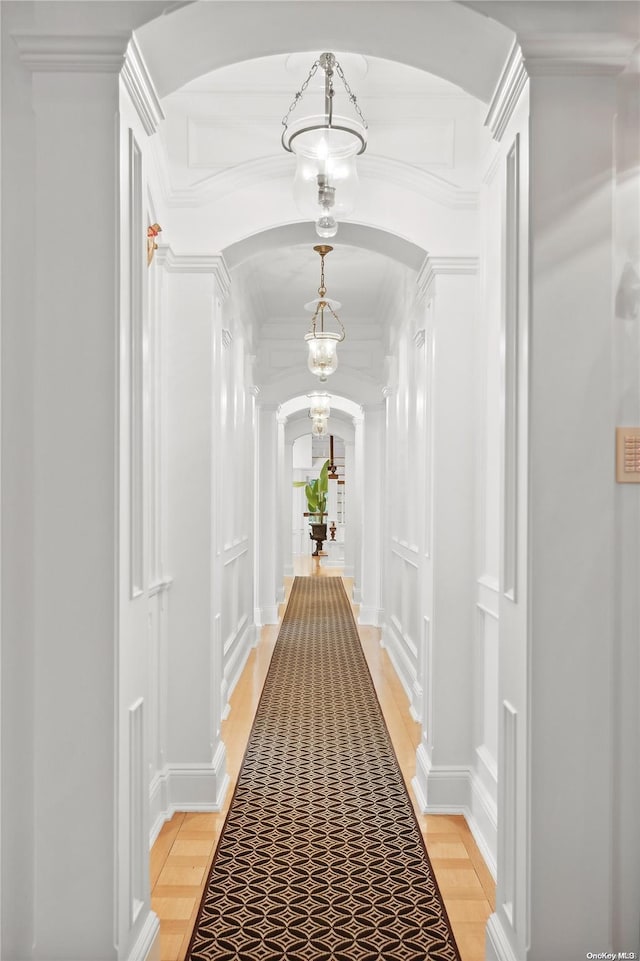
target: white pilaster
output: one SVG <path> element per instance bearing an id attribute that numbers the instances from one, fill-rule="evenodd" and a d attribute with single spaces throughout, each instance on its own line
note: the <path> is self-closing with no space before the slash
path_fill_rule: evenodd
<path id="1" fill-rule="evenodd" d="M 382 527 L 383 512 L 382 495 L 384 484 L 383 435 L 384 411 L 381 404 L 378 408 L 367 408 L 365 412 L 362 470 L 361 478 L 363 485 L 361 541 L 362 545 L 362 557 L 361 604 L 358 623 L 370 625 L 382 626 L 381 567 Z M 356 445 L 358 442 L 358 427 L 356 423 Z"/>
<path id="2" fill-rule="evenodd" d="M 222 304 L 228 290 L 228 276 L 222 258 L 176 254 L 163 247 L 157 254 L 167 275 L 167 446 L 169 503 L 168 564 L 173 578 L 169 640 L 167 781 L 168 814 L 177 809 L 217 810 L 226 792 L 225 750 L 219 736 L 222 710 L 223 650 L 221 607 L 222 530 L 221 475 L 224 466 L 219 455 L 223 353 Z"/>
<path id="3" fill-rule="evenodd" d="M 277 424 L 276 480 L 277 496 L 277 510 L 278 526 L 276 542 L 274 546 L 276 561 L 275 567 L 276 597 L 278 604 L 284 602 L 284 589 L 285 555 L 291 544 L 290 524 L 291 514 L 291 500 L 290 496 L 291 482 L 291 468 L 286 462 L 285 428 L 288 419 L 286 415 L 278 413 L 276 418 Z"/>
<path id="4" fill-rule="evenodd" d="M 349 577 L 354 577 L 355 557 L 354 540 L 355 542 L 352 520 L 352 511 L 355 515 L 356 506 L 354 481 L 355 477 L 355 441 L 345 440 L 345 492 L 346 514 L 344 553 L 344 576 Z"/>
<path id="5" fill-rule="evenodd" d="M 258 625 L 275 624 L 278 620 L 276 545 L 280 532 L 278 513 L 278 493 L 276 481 L 277 467 L 278 434 L 277 413 L 275 409 L 258 405 L 257 409 L 258 439 L 255 463 L 256 506 L 257 570 L 255 574 L 257 589 L 257 602 L 254 621 Z"/>
<path id="6" fill-rule="evenodd" d="M 498 831 L 498 883 L 495 912 L 488 925 L 488 958 L 542 960 L 551 957 L 586 956 L 588 951 L 639 951 L 638 871 L 627 873 L 622 846 L 610 843 L 628 801 L 620 795 L 628 763 L 616 749 L 624 720 L 621 690 L 628 710 L 630 690 L 621 677 L 620 666 L 630 652 L 628 610 L 618 606 L 617 563 L 629 553 L 615 519 L 622 492 L 616 487 L 613 460 L 615 423 L 625 387 L 616 377 L 611 346 L 616 283 L 611 254 L 614 238 L 614 159 L 612 133 L 616 108 L 616 75 L 624 61 L 618 41 L 595 45 L 591 37 L 522 38 L 522 59 L 528 76 L 529 115 L 520 124 L 508 120 L 501 133 L 507 148 L 507 179 L 515 171 L 512 192 L 525 219 L 515 261 L 507 255 L 504 506 L 500 610 L 500 743 Z M 626 812 L 623 848 L 637 850 L 637 820 Z M 588 451 L 578 473 L 573 456 L 576 450 Z M 616 895 L 630 884 L 631 892 L 621 909 Z M 637 809 L 638 779 L 628 782 Z M 589 851 L 589 871 L 581 870 L 585 850 Z M 597 822 L 603 829 L 594 837 L 591 829 Z M 509 348 L 510 329 L 517 337 Z"/>
<path id="7" fill-rule="evenodd" d="M 131 829 L 119 811 L 119 431 L 120 304 L 114 278 L 119 276 L 119 79 L 128 41 L 122 37 L 23 37 L 3 45 L 12 62 L 2 66 L 10 80 L 8 99 L 23 114 L 13 133 L 20 168 L 12 171 L 16 197 L 2 211 L 10 225 L 16 261 L 3 271 L 4 292 L 19 330 L 3 315 L 3 444 L 11 444 L 11 460 L 3 450 L 3 711 L 12 712 L 11 725 L 3 724 L 2 956 L 104 961 L 117 958 L 116 942 L 127 952 L 139 935 L 151 946 L 157 933 L 157 918 L 149 911 L 148 886 L 138 859 L 129 878 L 129 859 L 116 858 L 118 831 Z M 142 703 L 132 719 L 131 736 L 141 753 L 137 780 L 123 786 L 134 806 L 144 794 Z M 45 226 L 56 223 L 54 243 Z M 124 917 L 120 907 L 123 898 L 130 909 Z M 14 570 L 17 583 L 5 579 Z"/>
<path id="8" fill-rule="evenodd" d="M 350 529 L 353 533 L 354 547 L 354 577 L 352 598 L 355 603 L 361 603 L 362 597 L 363 545 L 362 541 L 363 519 L 364 484 L 364 415 L 358 414 L 352 417 L 354 428 L 354 466 L 351 502 Z"/>
<path id="9" fill-rule="evenodd" d="M 473 497 L 474 486 L 473 439 L 474 403 L 473 376 L 473 344 L 477 297 L 476 257 L 429 256 L 418 278 L 418 291 L 425 299 L 424 328 L 421 321 L 412 347 L 429 350 L 424 359 L 428 391 L 424 398 L 424 442 L 427 447 L 424 516 L 416 518 L 416 528 L 421 526 L 419 563 L 424 578 L 419 642 L 422 649 L 419 658 L 423 707 L 423 737 L 417 753 L 415 792 L 425 810 L 464 812 L 469 806 L 472 712 L 472 671 L 460 669 L 472 660 Z"/>

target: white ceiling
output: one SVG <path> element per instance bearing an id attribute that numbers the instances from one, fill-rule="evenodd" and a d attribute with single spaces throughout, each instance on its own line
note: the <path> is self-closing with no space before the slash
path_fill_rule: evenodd
<path id="1" fill-rule="evenodd" d="M 296 164 L 281 147 L 282 118 L 321 50 L 266 57 L 234 64 L 201 76 L 164 98 L 162 105 L 166 118 L 160 133 L 166 154 L 168 180 L 178 195 L 201 196 L 204 205 L 215 191 L 216 183 L 226 184 L 244 168 L 251 172 L 261 165 L 265 192 L 269 192 L 268 166 L 286 164 L 285 175 L 290 186 Z M 368 165 L 391 162 L 418 177 L 427 173 L 455 190 L 477 190 L 489 138 L 483 126 L 486 106 L 450 82 L 412 67 L 378 58 L 335 51 L 369 125 L 369 144 L 360 162 L 361 178 L 366 180 Z M 232 277 L 245 296 L 243 309 L 251 312 L 253 350 L 257 359 L 253 374 L 260 387 L 283 379 L 291 366 L 306 363 L 306 347 L 303 340 L 311 319 L 302 306 L 318 294 L 320 260 L 312 247 L 320 241 L 310 223 L 302 241 L 275 243 L 268 237 L 251 256 L 232 268 Z M 347 338 L 339 348 L 341 381 L 351 371 L 379 397 L 395 304 L 404 290 L 407 268 L 398 263 L 389 243 L 389 254 L 342 241 L 341 231 L 331 242 L 335 249 L 326 259 L 326 281 L 329 296 L 343 304 L 338 312 L 347 330 Z M 323 101 L 323 73 L 319 70 L 294 113 L 316 113 Z M 336 84 L 335 112 L 353 112 L 341 83 Z M 351 384 L 350 396 L 359 393 Z"/>
<path id="2" fill-rule="evenodd" d="M 545 33 L 638 33 L 638 3 L 469 0 L 465 2 L 385 0 L 269 2 L 210 1 L 169 4 L 166 14 L 143 26 L 137 35 L 166 114 L 158 139 L 158 174 L 164 196 L 167 242 L 190 253 L 223 251 L 227 257 L 256 363 L 253 376 L 271 403 L 317 387 L 313 375 L 291 372 L 304 370 L 306 349 L 302 339 L 310 321 L 302 306 L 315 295 L 319 274 L 315 230 L 297 215 L 290 195 L 295 163 L 280 145 L 281 121 L 315 58 L 325 49 L 337 54 L 369 125 L 369 147 L 359 160 L 360 200 L 350 222 L 341 226 L 326 265 L 329 296 L 339 300 L 348 338 L 339 348 L 340 367 L 328 385 L 360 403 L 379 402 L 391 326 L 401 309 L 408 279 L 426 253 L 451 254 L 452 245 L 469 254 L 477 253 L 475 209 L 491 140 L 483 124 L 487 108 L 514 38 Z M 311 87 L 295 113 L 314 110 Z M 339 85 L 335 110 L 345 110 L 346 101 Z"/>

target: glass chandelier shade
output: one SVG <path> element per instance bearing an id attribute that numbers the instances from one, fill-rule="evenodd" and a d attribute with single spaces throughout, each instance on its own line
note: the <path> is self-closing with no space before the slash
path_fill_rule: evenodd
<path id="1" fill-rule="evenodd" d="M 345 339 L 345 328 L 333 307 L 340 305 L 326 297 L 326 291 L 324 275 L 324 258 L 333 248 L 328 245 L 318 245 L 313 248 L 321 256 L 321 278 L 317 298 L 305 305 L 305 309 L 314 311 L 311 323 L 311 328 L 305 337 L 308 347 L 308 368 L 323 383 L 338 367 L 337 344 Z M 340 327 L 340 332 L 325 331 L 325 311 L 328 311 Z"/>
<path id="2" fill-rule="evenodd" d="M 343 339 L 339 334 L 331 332 L 319 332 L 315 333 L 308 333 L 305 337 L 309 348 L 308 367 L 311 372 L 318 377 L 321 382 L 325 382 L 330 374 L 334 373 L 338 366 L 337 343 Z"/>
<path id="3" fill-rule="evenodd" d="M 294 185 L 294 199 L 302 214 L 315 221 L 317 234 L 325 239 L 337 233 L 339 219 L 349 215 L 355 207 L 358 179 L 355 158 L 367 148 L 367 124 L 338 62 L 332 53 L 323 53 L 314 64 L 300 91 L 296 94 L 288 113 L 283 120 L 282 144 L 285 150 L 296 155 L 297 163 Z M 305 93 L 309 83 L 319 68 L 325 73 L 324 92 L 324 112 L 305 116 L 290 123 L 290 115 Z M 333 106 L 335 92 L 334 81 L 335 72 L 342 81 L 349 99 L 359 118 L 333 114 Z"/>
<path id="4" fill-rule="evenodd" d="M 317 436 L 325 436 L 327 433 L 327 422 L 326 418 L 322 417 L 312 417 L 312 435 Z"/>
<path id="5" fill-rule="evenodd" d="M 329 394 L 320 392 L 314 392 L 314 393 L 307 395 L 310 401 L 309 410 L 309 416 L 313 418 L 317 417 L 328 418 L 330 414 L 330 401 L 331 399 Z"/>

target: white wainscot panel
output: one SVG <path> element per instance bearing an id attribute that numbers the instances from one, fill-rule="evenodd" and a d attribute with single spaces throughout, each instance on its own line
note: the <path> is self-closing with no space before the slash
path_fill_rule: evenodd
<path id="1" fill-rule="evenodd" d="M 473 736 L 477 745 L 474 764 L 471 773 L 471 793 L 470 802 L 471 826 L 475 837 L 481 839 L 480 847 L 489 868 L 495 879 L 497 868 L 497 804 L 498 782 L 497 764 L 499 707 L 498 696 L 498 649 L 499 625 L 497 613 L 499 597 L 497 588 L 478 581 L 478 597 L 483 599 L 477 601 L 476 637 L 478 649 L 477 668 L 475 675 L 478 709 L 475 717 L 476 729 Z"/>
<path id="2" fill-rule="evenodd" d="M 418 551 L 394 539 L 392 543 L 389 564 L 390 592 L 388 602 L 388 616 L 383 631 L 383 643 L 409 699 L 413 716 L 417 718 L 421 713 L 421 699 L 422 693 L 418 673 L 419 659 L 418 646 L 416 640 L 422 628 L 417 625 L 417 606 L 416 602 L 418 583 Z"/>
<path id="3" fill-rule="evenodd" d="M 483 687 L 482 698 L 483 707 L 482 726 L 482 742 L 491 756 L 496 760 L 498 751 L 498 717 L 499 713 L 498 694 L 498 622 L 495 617 L 485 611 L 481 611 L 482 639 L 482 683 Z"/>
<path id="4" fill-rule="evenodd" d="M 228 700 L 238 680 L 255 640 L 255 630 L 250 615 L 250 606 L 246 603 L 247 593 L 246 588 L 251 576 L 248 538 L 242 538 L 225 549 L 223 556 L 223 577 L 224 585 L 222 599 L 223 607 L 221 620 L 223 644 L 223 676 L 222 691 L 223 717 L 229 713 Z"/>

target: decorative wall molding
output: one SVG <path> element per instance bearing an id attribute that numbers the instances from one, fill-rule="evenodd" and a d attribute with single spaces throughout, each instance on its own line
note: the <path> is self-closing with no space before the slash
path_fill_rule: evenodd
<path id="1" fill-rule="evenodd" d="M 509 122 L 519 102 L 521 94 L 528 79 L 528 74 L 525 68 L 523 53 L 517 41 L 514 41 L 491 101 L 485 122 L 494 140 L 500 141 Z"/>
<path id="2" fill-rule="evenodd" d="M 206 273 L 211 274 L 215 277 L 220 298 L 224 301 L 230 292 L 231 284 L 231 278 L 224 257 L 220 254 L 176 254 L 169 245 L 160 244 L 156 252 L 156 260 L 168 273 Z"/>
<path id="3" fill-rule="evenodd" d="M 34 34 L 15 34 L 13 38 L 20 52 L 20 60 L 33 72 L 119 73 L 124 64 L 129 38 L 126 34 L 104 35 L 75 35 L 71 36 Z"/>
<path id="4" fill-rule="evenodd" d="M 224 681 L 225 698 L 223 700 L 223 712 L 227 712 L 229 705 L 228 701 L 241 675 L 250 653 L 256 641 L 257 633 L 254 625 L 250 622 L 246 614 L 236 629 L 232 637 L 225 642 Z"/>
<path id="5" fill-rule="evenodd" d="M 278 610 L 278 604 L 273 604 L 260 608 L 256 608 L 254 614 L 254 622 L 258 628 L 266 625 L 279 623 Z"/>
<path id="6" fill-rule="evenodd" d="M 470 807 L 464 812 L 465 818 L 487 867 L 495 882 L 497 880 L 497 809 L 484 786 L 482 786 L 472 771 L 470 778 Z"/>
<path id="7" fill-rule="evenodd" d="M 417 661 L 417 653 L 413 644 L 407 645 L 401 628 L 398 624 L 397 619 L 393 618 L 382 626 L 382 633 L 381 644 L 387 652 L 396 674 L 400 681 L 410 702 L 410 709 L 413 710 L 414 693 L 419 683 L 416 667 Z"/>
<path id="8" fill-rule="evenodd" d="M 226 328 L 222 328 L 221 335 L 222 345 L 224 349 L 229 349 L 233 340 L 233 336 L 231 331 Z"/>
<path id="9" fill-rule="evenodd" d="M 516 881 L 518 869 L 517 856 L 517 817 L 516 776 L 518 760 L 517 735 L 517 711 L 506 699 L 502 705 L 502 717 L 503 768 L 501 772 L 501 793 L 503 802 L 501 813 L 501 833 L 502 841 L 500 870 L 502 901 L 501 908 L 515 931 L 518 920 L 515 911 L 517 902 L 516 893 Z"/>
<path id="10" fill-rule="evenodd" d="M 511 49 L 491 101 L 485 122 L 495 140 L 500 141 L 517 106 L 522 92 L 529 78 L 544 76 L 572 76 L 615 75 L 625 69 L 631 58 L 635 44 L 631 38 L 618 34 L 532 33 L 519 35 Z"/>
<path id="11" fill-rule="evenodd" d="M 152 961 L 159 956 L 160 950 L 159 942 L 160 938 L 160 922 L 158 916 L 150 909 L 142 929 L 131 951 L 127 957 L 127 961 Z"/>
<path id="12" fill-rule="evenodd" d="M 164 199 L 169 207 L 194 207 L 213 202 L 227 195 L 262 183 L 291 177 L 293 172 L 290 157 L 275 155 L 237 164 L 214 173 L 190 186 L 175 189 L 168 186 L 168 192 Z M 359 162 L 359 175 L 361 179 L 381 180 L 413 191 L 438 204 L 454 210 L 476 210 L 478 205 L 478 191 L 465 190 L 432 173 L 409 164 L 383 157 L 363 156 Z"/>
<path id="13" fill-rule="evenodd" d="M 516 135 L 506 158 L 504 298 L 503 304 L 504 380 L 503 412 L 504 422 L 503 453 L 502 532 L 502 588 L 505 596 L 515 602 L 517 598 L 518 521 L 519 433 L 518 426 L 519 422 L 520 286 L 521 253 L 520 248 L 520 135 Z"/>
<path id="14" fill-rule="evenodd" d="M 148 592 L 149 597 L 164 593 L 170 590 L 173 583 L 173 578 L 168 577 L 149 585 Z"/>
<path id="15" fill-rule="evenodd" d="M 132 37 L 128 45 L 122 69 L 122 79 L 146 133 L 151 136 L 157 131 L 160 123 L 164 118 L 164 114 L 152 80 L 135 37 Z"/>
<path id="16" fill-rule="evenodd" d="M 413 337 L 413 341 L 414 345 L 417 350 L 421 350 L 424 346 L 426 342 L 426 329 L 423 327 L 415 331 Z"/>
<path id="17" fill-rule="evenodd" d="M 144 521 L 146 492 L 144 482 L 144 402 L 145 359 L 143 351 L 145 307 L 146 301 L 143 280 L 145 275 L 144 254 L 142 240 L 144 233 L 142 163 L 142 153 L 132 129 L 128 129 L 128 181 L 127 185 L 128 201 L 128 313 L 129 341 L 128 345 L 129 387 L 129 559 L 130 598 L 140 597 L 145 589 L 146 566 L 145 526 Z"/>
<path id="18" fill-rule="evenodd" d="M 495 840 L 485 835 L 483 828 L 484 821 L 482 817 L 477 818 L 474 812 L 474 800 L 476 813 L 480 792 L 474 796 L 473 773 L 470 768 L 462 766 L 435 766 L 431 762 L 424 742 L 419 745 L 416 755 L 416 775 L 412 782 L 412 788 L 420 809 L 423 813 L 446 814 L 463 814 L 473 835 L 475 841 L 492 875 L 496 878 Z M 489 817 L 491 817 L 491 808 L 489 803 Z M 483 795 L 482 804 L 487 799 Z"/>
<path id="19" fill-rule="evenodd" d="M 466 275 L 478 273 L 479 267 L 479 257 L 474 255 L 454 255 L 436 256 L 428 253 L 416 277 L 416 285 L 417 289 L 416 298 L 417 303 L 424 301 L 428 304 L 436 294 L 436 276 L 441 275 Z"/>
<path id="20" fill-rule="evenodd" d="M 151 827 L 149 843 L 151 848 L 163 824 L 179 811 L 220 812 L 229 784 L 229 778 L 226 772 L 226 749 L 223 741 L 219 743 L 211 764 L 169 764 L 152 779 L 149 792 L 150 821 Z"/>
<path id="21" fill-rule="evenodd" d="M 479 267 L 479 257 L 474 255 L 450 256 L 452 255 L 441 256 L 427 255 L 435 275 L 464 275 L 477 274 Z"/>
<path id="22" fill-rule="evenodd" d="M 129 709 L 129 826 L 130 832 L 129 855 L 129 913 L 128 922 L 130 931 L 134 926 L 144 905 L 145 897 L 145 864 L 148 854 L 146 850 L 143 830 L 144 820 L 144 797 L 143 778 L 145 778 L 144 749 L 145 736 L 144 715 L 144 700 L 140 697 Z"/>
<path id="23" fill-rule="evenodd" d="M 408 189 L 420 194 L 433 202 L 451 209 L 464 210 L 476 210 L 480 199 L 477 191 L 465 190 L 430 172 L 400 161 L 365 154 L 358 162 L 359 177 L 376 179 Z"/>
<path id="24" fill-rule="evenodd" d="M 383 622 L 384 611 L 381 609 L 371 605 L 361 604 L 358 620 L 358 625 L 368 626 L 381 627 Z"/>
<path id="25" fill-rule="evenodd" d="M 498 914 L 494 913 L 490 917 L 487 923 L 486 930 L 487 939 L 486 944 L 486 961 L 520 961 L 513 951 L 510 941 L 506 933 L 501 919 Z"/>
<path id="26" fill-rule="evenodd" d="M 524 57 L 524 65 L 529 76 L 612 76 L 621 72 L 628 64 L 637 42 L 628 36 L 612 33 L 557 33 L 531 34 L 521 34 L 519 38 Z"/>

